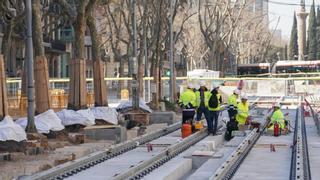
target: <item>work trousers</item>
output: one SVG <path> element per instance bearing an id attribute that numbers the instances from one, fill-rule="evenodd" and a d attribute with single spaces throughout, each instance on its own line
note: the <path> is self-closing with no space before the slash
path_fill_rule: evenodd
<path id="1" fill-rule="evenodd" d="M 209 133 L 213 133 L 213 135 L 215 135 L 217 131 L 218 120 L 219 114 L 220 111 L 210 111 L 210 116 L 209 120 L 207 120 L 208 127 L 208 131 Z"/>
<path id="2" fill-rule="evenodd" d="M 182 122 L 183 124 L 187 122 L 188 121 L 189 121 L 191 125 L 194 118 L 195 113 L 195 109 L 183 109 L 182 114 Z"/>
<path id="3" fill-rule="evenodd" d="M 208 109 L 209 108 L 204 107 L 200 107 L 197 109 L 196 120 L 199 121 L 200 121 L 202 117 L 202 115 L 203 113 L 207 122 L 210 117 L 210 113 Z"/>

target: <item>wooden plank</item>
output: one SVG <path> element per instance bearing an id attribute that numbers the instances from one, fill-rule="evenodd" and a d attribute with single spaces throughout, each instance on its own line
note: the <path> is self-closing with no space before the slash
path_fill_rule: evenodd
<path id="1" fill-rule="evenodd" d="M 0 59 L 0 87 L 1 85 L 0 90 L 0 118 L 2 119 L 4 116 L 4 105 L 3 107 L 4 103 L 3 94 L 4 86 L 3 88 L 4 84 L 4 75 L 3 77 L 4 71 L 4 66 L 3 57 L 1 54 Z"/>
<path id="2" fill-rule="evenodd" d="M 74 61 L 72 58 L 69 62 L 69 66 L 70 72 L 69 77 L 70 75 L 69 85 L 68 100 L 68 107 L 72 105 L 74 105 L 74 83 L 75 85 L 74 80 L 75 79 L 74 76 L 75 78 L 74 71 Z"/>
<path id="3" fill-rule="evenodd" d="M 80 65 L 79 61 L 81 60 L 77 59 L 76 59 L 74 63 L 74 78 L 73 76 L 75 84 L 74 85 L 74 105 L 73 103 L 74 108 L 78 109 L 80 108 L 79 104 L 80 106 L 79 99 L 81 98 L 80 95 L 80 78 L 81 80 L 80 71 Z"/>
<path id="4" fill-rule="evenodd" d="M 81 59 L 80 62 L 80 75 L 79 73 L 80 79 L 80 107 L 86 107 L 87 105 L 87 97 L 86 99 L 87 94 L 86 79 L 86 66 L 85 62 L 86 63 L 84 59 Z"/>
<path id="5" fill-rule="evenodd" d="M 49 83 L 48 66 L 47 60 L 45 56 L 37 56 L 34 64 L 35 84 L 35 91 L 36 97 L 35 95 L 36 108 L 36 112 L 38 113 L 42 113 L 50 109 L 51 104 L 50 103 Z"/>

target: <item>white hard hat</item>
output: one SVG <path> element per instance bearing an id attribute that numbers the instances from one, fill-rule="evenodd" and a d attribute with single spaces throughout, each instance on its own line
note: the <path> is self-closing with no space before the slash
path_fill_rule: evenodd
<path id="1" fill-rule="evenodd" d="M 195 88 L 194 87 L 192 82 L 188 82 L 187 87 L 193 89 L 191 88 Z"/>
<path id="2" fill-rule="evenodd" d="M 280 102 L 278 102 L 274 104 L 274 107 L 279 107 L 280 109 L 281 105 Z"/>
<path id="3" fill-rule="evenodd" d="M 200 86 L 197 82 L 197 84 L 195 84 L 194 83 L 193 88 L 198 89 L 199 89 L 201 85 Z"/>
<path id="4" fill-rule="evenodd" d="M 206 82 L 204 81 L 200 81 L 200 86 L 206 86 Z"/>
<path id="5" fill-rule="evenodd" d="M 216 89 L 219 88 L 219 85 L 217 85 L 213 84 L 212 87 L 212 89 Z"/>
<path id="6" fill-rule="evenodd" d="M 239 95 L 240 94 L 240 90 L 238 89 L 236 89 L 232 92 L 235 94 Z"/>
<path id="7" fill-rule="evenodd" d="M 241 97 L 241 99 L 246 99 L 247 101 L 248 98 L 249 97 L 245 94 L 244 93 Z"/>

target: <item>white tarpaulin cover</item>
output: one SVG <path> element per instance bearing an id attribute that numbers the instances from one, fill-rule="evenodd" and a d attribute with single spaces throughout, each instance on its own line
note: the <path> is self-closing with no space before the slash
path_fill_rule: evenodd
<path id="1" fill-rule="evenodd" d="M 64 129 L 64 127 L 62 124 L 61 120 L 52 109 L 49 110 L 36 116 L 35 117 L 35 124 L 38 132 L 41 133 L 47 134 L 51 131 L 60 131 Z M 27 118 L 21 118 L 17 120 L 16 119 L 16 123 L 23 127 L 24 129 L 27 125 Z"/>
<path id="2" fill-rule="evenodd" d="M 129 101 L 125 101 L 120 103 L 116 109 L 121 111 L 123 110 L 132 108 L 132 102 L 131 100 Z M 144 100 L 140 98 L 139 103 L 139 107 L 144 110 L 149 112 L 152 113 L 152 111 L 149 106 L 147 106 L 145 101 Z"/>
<path id="3" fill-rule="evenodd" d="M 19 142 L 25 140 L 26 140 L 26 135 L 25 131 L 22 127 L 17 124 L 15 124 L 13 120 L 10 116 L 6 116 L 0 123 L 0 141 L 4 141 L 11 140 Z"/>
<path id="4" fill-rule="evenodd" d="M 103 107 L 95 107 L 91 109 L 91 110 L 94 115 L 95 119 L 100 119 L 112 124 L 117 125 L 118 123 L 118 114 L 115 108 Z"/>
<path id="5" fill-rule="evenodd" d="M 79 110 L 77 111 L 64 109 L 63 111 L 57 112 L 58 117 L 62 120 L 62 124 L 66 126 L 66 125 L 70 125 L 79 124 L 87 126 L 94 125 L 95 123 L 95 119 L 94 115 L 90 109 L 85 109 Z"/>

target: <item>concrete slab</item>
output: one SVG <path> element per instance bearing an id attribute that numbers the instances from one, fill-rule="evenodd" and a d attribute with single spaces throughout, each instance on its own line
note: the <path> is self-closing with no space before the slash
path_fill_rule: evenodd
<path id="1" fill-rule="evenodd" d="M 145 180 L 176 180 L 181 178 L 185 174 L 192 170 L 192 161 L 193 160 L 189 159 L 178 157 L 179 158 L 175 158 L 170 161 L 163 166 L 162 166 L 155 171 L 148 175 L 143 178 Z"/>
<path id="2" fill-rule="evenodd" d="M 233 179 L 238 180 L 249 179 L 262 180 L 266 180 L 271 178 L 274 179 L 288 179 L 290 173 L 291 157 L 291 147 L 293 137 L 291 133 L 291 135 L 275 137 L 273 136 L 262 136 L 255 145 L 250 152 L 233 177 Z M 270 152 L 270 144 L 275 144 L 275 148 L 276 152 Z"/>
<path id="3" fill-rule="evenodd" d="M 97 126 L 93 126 L 93 127 L 84 128 L 84 132 L 87 138 L 95 140 L 112 140 L 116 142 L 117 143 L 123 142 L 127 140 L 127 135 L 126 128 L 119 126 L 107 126 L 101 127 Z"/>
<path id="4" fill-rule="evenodd" d="M 174 123 L 177 122 L 176 119 L 176 114 L 173 112 L 154 112 L 149 114 L 150 124 L 154 124 L 167 123 L 169 125 Z"/>
<path id="5" fill-rule="evenodd" d="M 244 137 L 235 137 L 227 143 L 221 148 L 213 155 L 212 159 L 209 159 L 201 166 L 194 172 L 187 177 L 183 178 L 185 179 L 192 180 L 207 180 L 210 176 L 214 174 L 214 173 L 220 166 L 228 157 L 241 142 L 243 141 Z"/>

